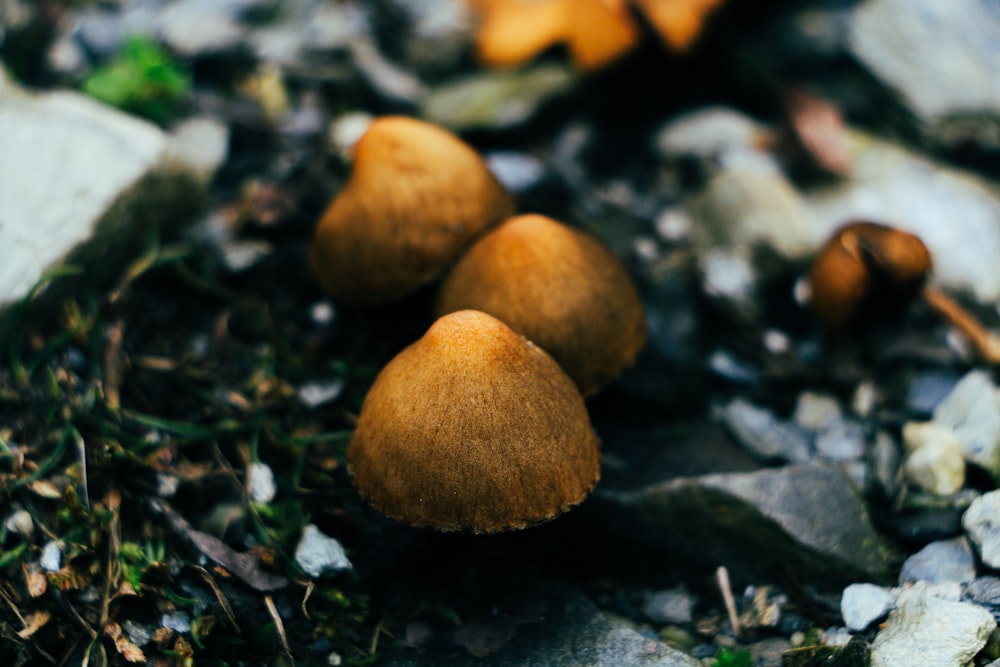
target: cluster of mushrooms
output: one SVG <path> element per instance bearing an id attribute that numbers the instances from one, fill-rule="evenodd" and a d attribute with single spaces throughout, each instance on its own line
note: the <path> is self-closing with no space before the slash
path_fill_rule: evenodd
<path id="1" fill-rule="evenodd" d="M 600 477 L 599 448 L 584 401 L 633 363 L 646 338 L 641 300 L 623 263 L 591 235 L 540 215 L 514 215 L 515 203 L 472 148 L 440 127 L 407 117 L 385 117 L 375 120 L 353 147 L 353 168 L 349 181 L 323 214 L 310 247 L 310 267 L 321 285 L 339 301 L 369 307 L 394 301 L 445 275 L 436 298 L 434 325 L 384 367 L 365 397 L 347 453 L 348 470 L 361 496 L 378 511 L 401 523 L 437 530 L 488 533 L 521 529 L 551 519 L 583 501 Z"/>
<path id="2" fill-rule="evenodd" d="M 339 301 L 361 307 L 393 302 L 444 276 L 437 293 L 434 325 L 382 369 L 365 398 L 347 453 L 348 470 L 359 492 L 376 510 L 401 523 L 434 530 L 485 533 L 517 530 L 546 521 L 581 503 L 600 479 L 599 445 L 584 402 L 633 363 L 646 339 L 641 300 L 623 263 L 595 237 L 539 214 L 514 215 L 514 202 L 472 147 L 438 126 L 404 116 L 375 119 L 354 146 L 352 177 L 323 214 L 310 247 L 310 268 L 323 287 Z M 933 261 L 921 239 L 904 231 L 871 222 L 854 222 L 839 229 L 818 252 L 809 277 L 812 311 L 833 335 L 848 333 L 870 318 L 921 298 L 967 336 L 982 357 L 1000 363 L 1000 338 L 984 329 L 944 293 L 926 283 Z"/>

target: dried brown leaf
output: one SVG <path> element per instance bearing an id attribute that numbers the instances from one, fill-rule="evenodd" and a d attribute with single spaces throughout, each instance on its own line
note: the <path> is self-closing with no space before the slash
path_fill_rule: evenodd
<path id="1" fill-rule="evenodd" d="M 36 480 L 29 485 L 29 489 L 38 496 L 48 499 L 58 499 L 62 498 L 62 491 L 55 484 L 48 480 Z"/>
<path id="2" fill-rule="evenodd" d="M 141 649 L 127 638 L 118 623 L 110 623 L 105 626 L 104 634 L 113 641 L 116 651 L 124 657 L 128 662 L 137 663 L 146 663 L 146 658 Z"/>
<path id="3" fill-rule="evenodd" d="M 156 500 L 151 503 L 155 509 L 164 513 L 173 529 L 187 538 L 196 548 L 213 561 L 227 570 L 253 589 L 263 592 L 268 592 L 278 590 L 288 585 L 289 581 L 286 577 L 264 570 L 261 565 L 260 556 L 252 552 L 237 552 L 218 538 L 195 529 L 181 516 L 160 500 Z"/>
<path id="4" fill-rule="evenodd" d="M 22 563 L 22 570 L 25 581 L 26 588 L 30 597 L 35 598 L 39 597 L 45 593 L 47 589 L 48 581 L 45 575 L 37 565 L 28 566 L 27 564 Z"/>
<path id="5" fill-rule="evenodd" d="M 17 636 L 22 639 L 27 639 L 34 635 L 39 630 L 47 624 L 51 618 L 51 613 L 46 610 L 41 610 L 27 616 L 25 620 L 26 627 L 17 633 Z"/>

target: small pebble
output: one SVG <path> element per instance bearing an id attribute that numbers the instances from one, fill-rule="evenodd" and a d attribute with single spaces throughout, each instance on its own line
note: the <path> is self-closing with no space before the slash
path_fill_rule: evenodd
<path id="1" fill-rule="evenodd" d="M 693 617 L 694 600 L 690 594 L 682 588 L 673 589 L 654 592 L 648 596 L 643 607 L 643 613 L 653 622 L 668 625 L 684 625 L 690 623 Z"/>
<path id="2" fill-rule="evenodd" d="M 313 304 L 310 308 L 309 314 L 312 321 L 316 324 L 321 326 L 330 324 L 336 318 L 336 311 L 332 303 L 328 301 L 321 301 Z"/>
<path id="3" fill-rule="evenodd" d="M 296 563 L 301 570 L 309 576 L 313 578 L 348 570 L 353 568 L 342 546 L 336 539 L 326 536 L 315 525 L 309 524 L 305 528 L 295 552 Z"/>
<path id="4" fill-rule="evenodd" d="M 985 494 L 974 500 L 964 514 L 962 520 L 962 524 L 969 537 L 976 546 L 983 563 L 993 569 L 1000 569 L 1000 512 L 1000 489 Z"/>
<path id="5" fill-rule="evenodd" d="M 183 612 L 164 613 L 161 618 L 161 626 L 169 629 L 179 634 L 184 634 L 190 632 L 191 628 L 189 615 Z"/>
<path id="6" fill-rule="evenodd" d="M 545 174 L 545 167 L 540 160 L 528 154 L 510 151 L 497 151 L 486 155 L 486 163 L 489 170 L 509 192 L 516 195 L 521 194 L 531 189 L 540 183 Z"/>
<path id="7" fill-rule="evenodd" d="M 839 403 L 836 398 L 830 395 L 811 391 L 803 391 L 799 396 L 793 414 L 793 421 L 805 430 L 820 431 L 841 418 L 842 412 Z"/>
<path id="8" fill-rule="evenodd" d="M 256 503 L 268 505 L 275 496 L 277 491 L 273 471 L 268 465 L 258 462 L 249 464 L 247 472 L 250 497 Z"/>
<path id="9" fill-rule="evenodd" d="M 892 608 L 895 602 L 895 598 L 886 588 L 868 583 L 850 584 L 843 592 L 841 602 L 841 613 L 846 626 L 851 632 L 861 632 L 865 630 L 873 623 L 883 618 Z"/>
<path id="10" fill-rule="evenodd" d="M 55 572 L 59 570 L 61 566 L 61 549 L 57 541 L 49 541 L 44 545 L 39 561 L 39 565 L 45 570 L 51 572 Z"/>
<path id="11" fill-rule="evenodd" d="M 14 511 L 7 519 L 4 524 L 6 529 L 11 532 L 25 536 L 30 536 L 33 530 L 33 521 L 30 513 L 23 509 Z"/>
<path id="12" fill-rule="evenodd" d="M 664 242 L 676 244 L 689 240 L 693 224 L 690 214 L 683 208 L 675 207 L 663 210 L 657 217 L 654 224 L 657 234 Z"/>
<path id="13" fill-rule="evenodd" d="M 305 406 L 309 408 L 315 408 L 333 401 L 339 397 L 345 386 L 345 382 L 340 378 L 328 381 L 319 381 L 306 383 L 299 387 L 297 394 L 299 401 Z"/>
<path id="14" fill-rule="evenodd" d="M 908 480 L 935 495 L 950 495 L 961 489 L 965 482 L 965 462 L 962 456 L 962 445 L 952 430 L 935 422 L 909 422 L 903 426 L 903 439 L 908 453 L 904 466 L 904 471 Z"/>
<path id="15" fill-rule="evenodd" d="M 949 582 L 964 583 L 970 582 L 976 578 L 976 568 L 975 559 L 969 541 L 962 537 L 930 543 L 904 561 L 898 580 L 901 585 L 920 581 L 933 584 Z"/>

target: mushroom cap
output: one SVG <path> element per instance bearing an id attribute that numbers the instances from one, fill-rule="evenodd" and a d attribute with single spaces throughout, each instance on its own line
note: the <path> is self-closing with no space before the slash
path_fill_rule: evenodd
<path id="1" fill-rule="evenodd" d="M 572 381 L 546 353 L 495 318 L 476 311 L 460 311 L 438 319 L 420 340 L 403 350 L 383 368 L 366 397 L 347 453 L 348 469 L 361 495 L 378 511 L 401 523 L 444 531 L 498 532 L 521 529 L 550 519 L 582 501 L 600 478 L 598 443 L 581 396 Z"/>
<path id="2" fill-rule="evenodd" d="M 472 0 L 473 6 L 480 10 L 482 17 L 476 37 L 478 55 L 483 62 L 492 66 L 513 66 L 529 59 L 556 43 L 565 43 L 577 64 L 585 70 L 598 69 L 620 57 L 638 42 L 639 32 L 631 15 L 626 0 Z"/>
<path id="3" fill-rule="evenodd" d="M 932 267 L 932 259 L 929 251 L 919 237 L 899 229 L 872 222 L 856 221 L 839 228 L 821 248 L 810 270 L 811 308 L 828 329 L 840 333 L 867 316 L 878 316 L 897 311 L 908 303 L 922 287 Z"/>
<path id="4" fill-rule="evenodd" d="M 513 214 L 513 200 L 487 168 L 480 156 L 456 136 L 434 125 L 407 117 L 385 117 L 375 120 L 355 145 L 353 170 L 350 179 L 325 212 L 315 232 L 308 256 L 313 274 L 327 291 L 344 302 L 359 305 L 374 305 L 404 296 L 440 274 L 484 230 Z"/>
<path id="5" fill-rule="evenodd" d="M 476 242 L 445 279 L 438 297 L 437 314 L 469 308 L 492 314 L 551 354 L 575 381 L 584 396 L 592 395 L 632 364 L 645 341 L 645 322 L 641 300 L 624 264 L 596 238 L 541 215 L 527 214 L 509 219 Z"/>

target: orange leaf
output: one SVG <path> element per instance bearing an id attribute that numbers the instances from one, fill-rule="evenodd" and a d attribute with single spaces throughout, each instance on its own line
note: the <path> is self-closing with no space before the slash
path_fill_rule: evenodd
<path id="1" fill-rule="evenodd" d="M 552 45 L 565 39 L 567 30 L 567 19 L 571 0 L 471 0 L 472 5 L 481 11 L 483 17 L 476 36 L 478 57 L 489 66 L 514 66 L 531 58 Z"/>

